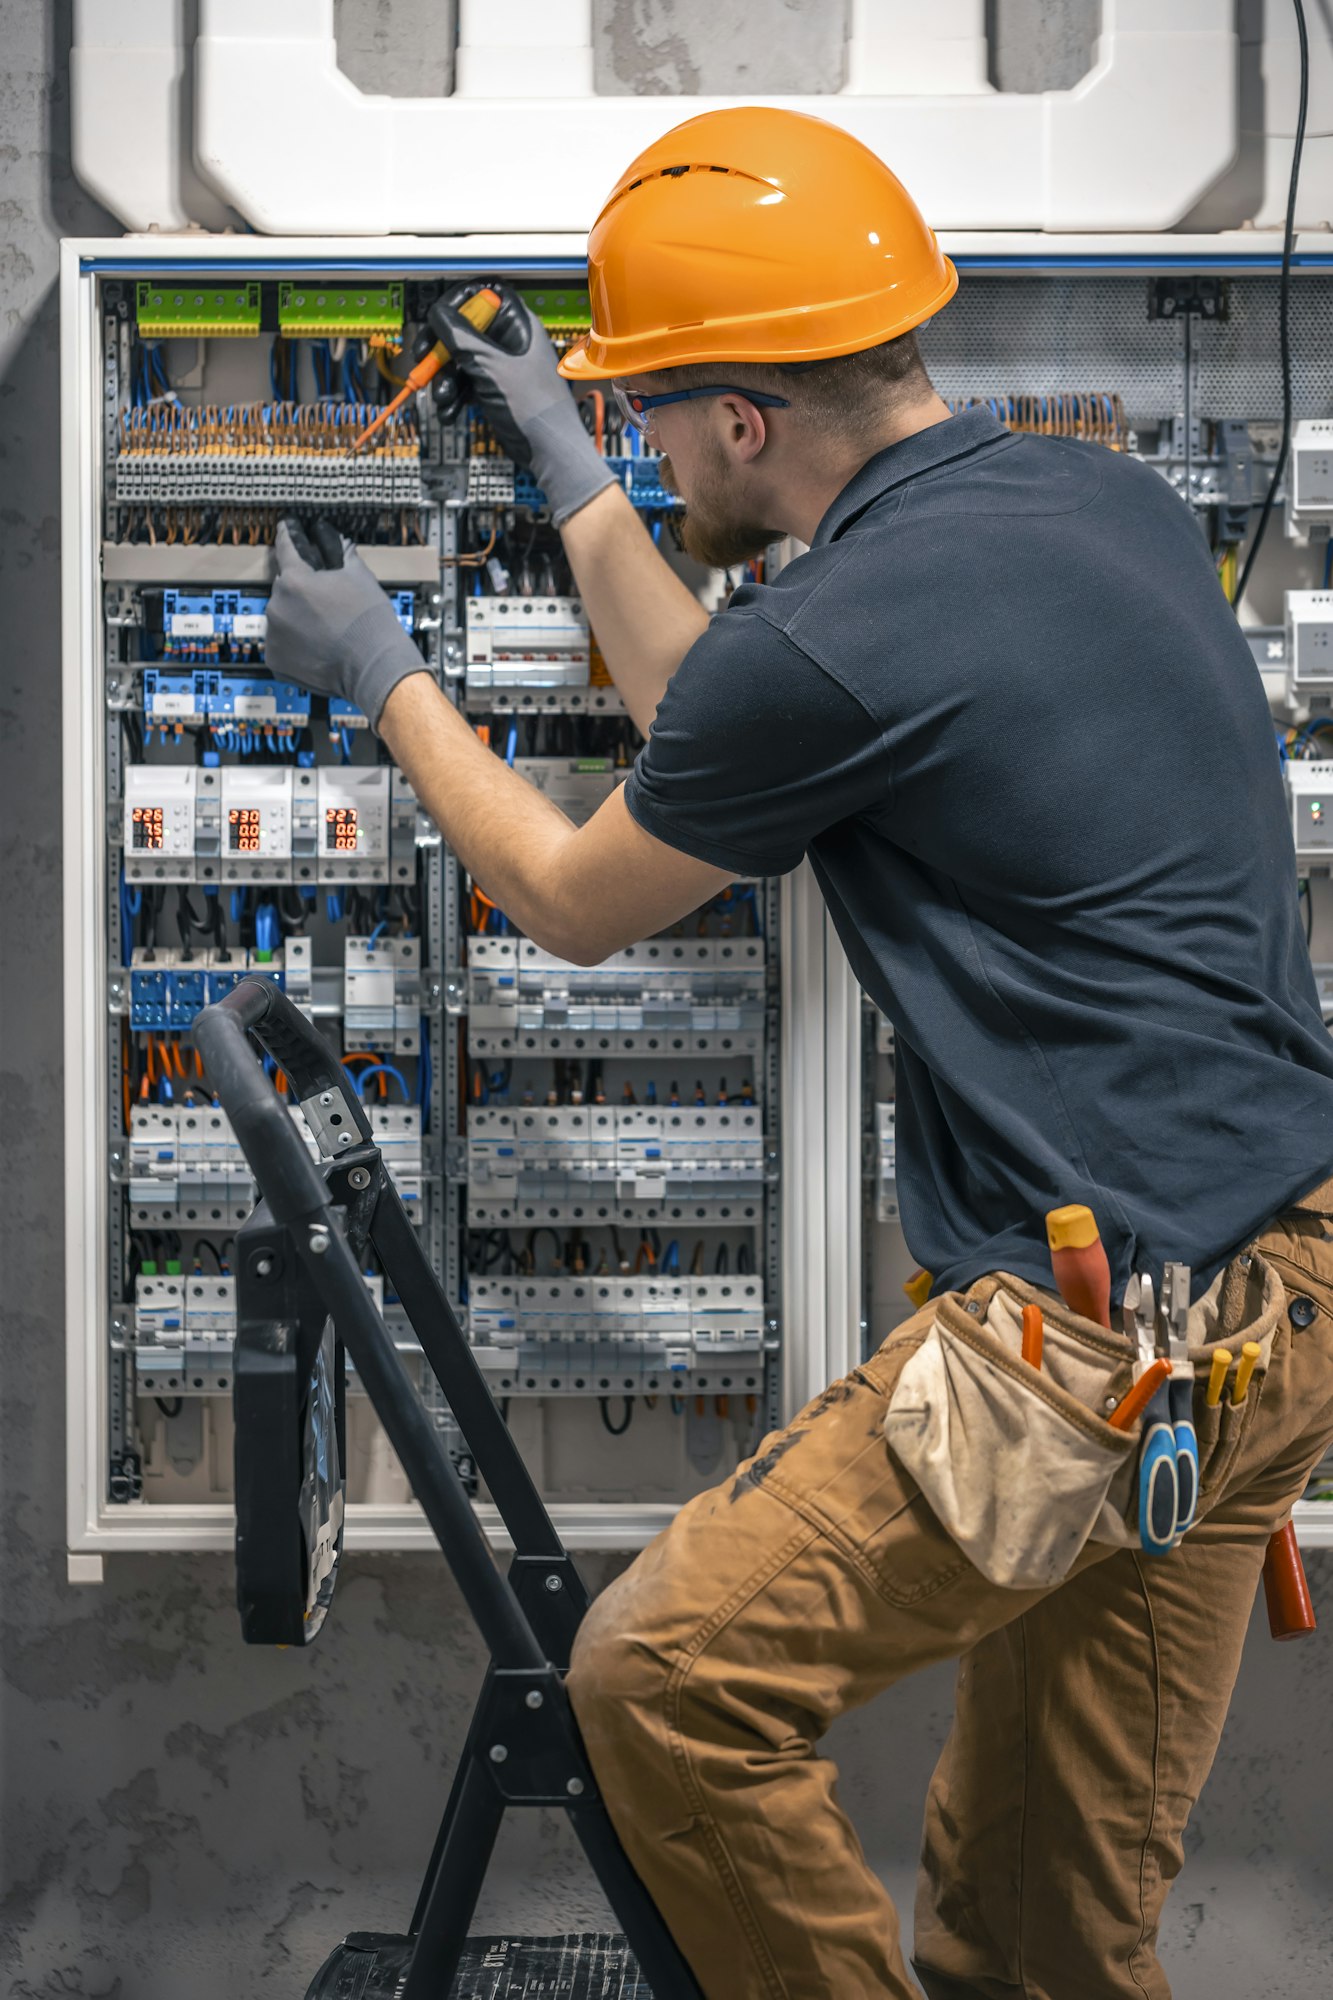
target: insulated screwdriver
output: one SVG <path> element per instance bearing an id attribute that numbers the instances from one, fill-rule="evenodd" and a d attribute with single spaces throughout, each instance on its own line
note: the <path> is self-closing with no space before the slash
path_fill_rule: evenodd
<path id="1" fill-rule="evenodd" d="M 411 370 L 401 391 L 382 409 L 349 447 L 349 456 L 361 450 L 395 412 L 413 396 L 428 385 L 452 359 L 450 351 L 443 341 L 437 341 Z M 483 287 L 466 300 L 458 309 L 460 315 L 479 333 L 484 333 L 496 318 L 502 304 L 500 294 L 490 287 Z"/>
<path id="2" fill-rule="evenodd" d="M 1045 1220 L 1053 1273 L 1060 1297 L 1071 1310 L 1110 1330 L 1110 1270 L 1092 1210 L 1083 1205 L 1074 1204 L 1048 1211 Z"/>

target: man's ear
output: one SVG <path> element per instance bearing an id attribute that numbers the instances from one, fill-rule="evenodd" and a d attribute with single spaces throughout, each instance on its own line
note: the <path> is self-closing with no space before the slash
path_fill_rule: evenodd
<path id="1" fill-rule="evenodd" d="M 742 394 L 737 393 L 717 398 L 717 407 L 723 421 L 727 443 L 734 454 L 744 463 L 750 463 L 759 455 L 767 441 L 767 427 L 763 411 Z"/>

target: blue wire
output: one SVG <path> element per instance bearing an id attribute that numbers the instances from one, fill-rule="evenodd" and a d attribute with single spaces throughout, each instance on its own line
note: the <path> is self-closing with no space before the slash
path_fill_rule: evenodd
<path id="1" fill-rule="evenodd" d="M 121 965 L 129 968 L 132 959 L 133 943 L 133 916 L 138 914 L 142 900 L 140 891 L 131 889 L 122 870 L 120 888 Z"/>
<path id="2" fill-rule="evenodd" d="M 403 1095 L 404 1102 L 410 1104 L 412 1100 L 410 1091 L 402 1074 L 396 1067 L 382 1062 L 377 1062 L 366 1066 L 357 1076 L 356 1081 L 359 1096 L 364 1099 L 365 1093 L 364 1086 L 368 1078 L 381 1074 L 389 1075 L 398 1083 Z"/>
<path id="3" fill-rule="evenodd" d="M 387 920 L 381 920 L 374 927 L 367 940 L 368 949 L 373 949 L 376 942 L 385 929 Z"/>
<path id="4" fill-rule="evenodd" d="M 516 720 L 510 724 L 506 745 L 505 762 L 511 769 L 515 763 L 518 741 L 518 729 Z"/>

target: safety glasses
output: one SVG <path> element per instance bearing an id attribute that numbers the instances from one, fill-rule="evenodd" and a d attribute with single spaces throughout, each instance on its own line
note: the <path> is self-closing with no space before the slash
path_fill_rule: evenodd
<path id="1" fill-rule="evenodd" d="M 758 407 L 790 408 L 789 400 L 734 385 L 709 385 L 649 396 L 627 390 L 620 381 L 612 381 L 611 386 L 616 403 L 626 423 L 641 435 L 646 435 L 651 423 L 651 413 L 656 409 L 670 404 L 727 394 L 742 396 Z"/>

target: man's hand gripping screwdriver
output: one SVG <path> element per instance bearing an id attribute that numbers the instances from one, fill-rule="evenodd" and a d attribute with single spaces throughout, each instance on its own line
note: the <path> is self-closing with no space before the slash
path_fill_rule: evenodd
<path id="1" fill-rule="evenodd" d="M 390 417 L 422 389 L 426 388 L 453 359 L 450 349 L 442 340 L 436 340 L 411 369 L 400 392 L 382 409 L 350 446 L 348 456 L 358 452 L 373 438 Z M 479 333 L 485 333 L 496 320 L 505 302 L 497 288 L 483 286 L 452 307 Z"/>

